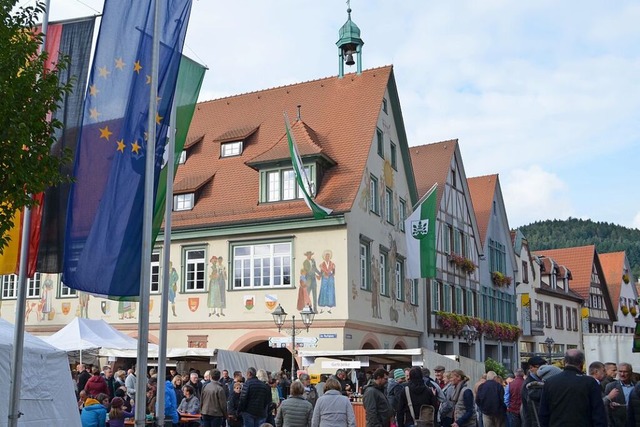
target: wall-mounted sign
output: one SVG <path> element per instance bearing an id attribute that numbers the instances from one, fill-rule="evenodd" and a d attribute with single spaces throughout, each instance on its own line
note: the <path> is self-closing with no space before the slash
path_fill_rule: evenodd
<path id="1" fill-rule="evenodd" d="M 322 361 L 322 368 L 335 369 L 357 369 L 361 368 L 361 361 Z"/>
<path id="2" fill-rule="evenodd" d="M 335 333 L 324 333 L 319 334 L 319 336 L 320 339 L 327 338 L 337 338 L 337 334 Z"/>

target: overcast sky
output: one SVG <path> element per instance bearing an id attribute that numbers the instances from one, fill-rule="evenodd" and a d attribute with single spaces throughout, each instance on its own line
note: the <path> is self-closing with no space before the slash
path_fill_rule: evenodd
<path id="1" fill-rule="evenodd" d="M 351 0 L 352 18 L 362 31 L 364 69 L 393 64 L 409 143 L 414 146 L 458 137 L 467 177 L 499 173 L 510 226 L 514 228 L 537 220 L 576 217 L 640 228 L 640 192 L 637 188 L 640 159 L 640 5 L 639 1 L 497 1 Z M 201 94 L 200 101 L 336 75 L 338 71 L 337 46 L 338 30 L 348 17 L 344 0 L 194 0 L 184 53 L 209 67 Z M 51 0 L 51 19 L 86 16 L 102 11 L 102 0 Z"/>

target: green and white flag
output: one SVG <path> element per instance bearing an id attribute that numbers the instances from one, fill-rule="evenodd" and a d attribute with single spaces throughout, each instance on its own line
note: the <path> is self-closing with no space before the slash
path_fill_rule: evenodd
<path id="1" fill-rule="evenodd" d="M 435 184 L 425 195 L 420 201 L 414 211 L 405 221 L 407 253 L 407 278 L 413 279 L 422 278 L 434 278 L 436 273 L 436 238 L 437 184 Z"/>
<path id="2" fill-rule="evenodd" d="M 312 188 L 304 166 L 302 162 L 295 143 L 294 137 L 291 131 L 289 120 L 285 112 L 284 117 L 289 150 L 294 171 L 298 185 L 302 192 L 306 203 L 313 213 L 314 219 L 321 219 L 327 217 L 333 210 L 320 205 L 315 202 L 312 197 Z"/>

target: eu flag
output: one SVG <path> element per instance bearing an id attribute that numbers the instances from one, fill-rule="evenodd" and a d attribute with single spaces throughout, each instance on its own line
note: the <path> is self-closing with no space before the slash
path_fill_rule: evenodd
<path id="1" fill-rule="evenodd" d="M 155 183 L 156 187 L 163 156 L 171 106 L 175 90 L 182 49 L 191 7 L 191 0 L 162 0 L 160 23 L 160 48 L 158 78 L 158 108 L 156 112 L 156 153 L 146 153 L 150 91 L 152 87 L 151 72 L 155 0 L 106 0 L 86 96 L 74 167 L 75 180 L 70 191 L 64 252 L 63 283 L 72 288 L 100 295 L 121 296 L 139 296 L 145 173 L 145 156 L 155 155 Z"/>

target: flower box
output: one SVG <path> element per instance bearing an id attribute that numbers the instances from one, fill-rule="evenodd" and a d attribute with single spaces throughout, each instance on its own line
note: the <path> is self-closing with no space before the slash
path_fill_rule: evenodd
<path id="1" fill-rule="evenodd" d="M 454 253 L 450 253 L 448 256 L 449 258 L 449 262 L 456 265 L 458 267 L 463 271 L 470 275 L 474 272 L 477 266 L 473 262 L 473 261 L 463 256 L 458 255 Z"/>
<path id="2" fill-rule="evenodd" d="M 492 271 L 492 280 L 494 285 L 498 287 L 506 287 L 510 286 L 512 282 L 512 278 L 509 276 L 504 275 L 502 272 L 498 271 L 494 271 L 493 273 Z"/>

